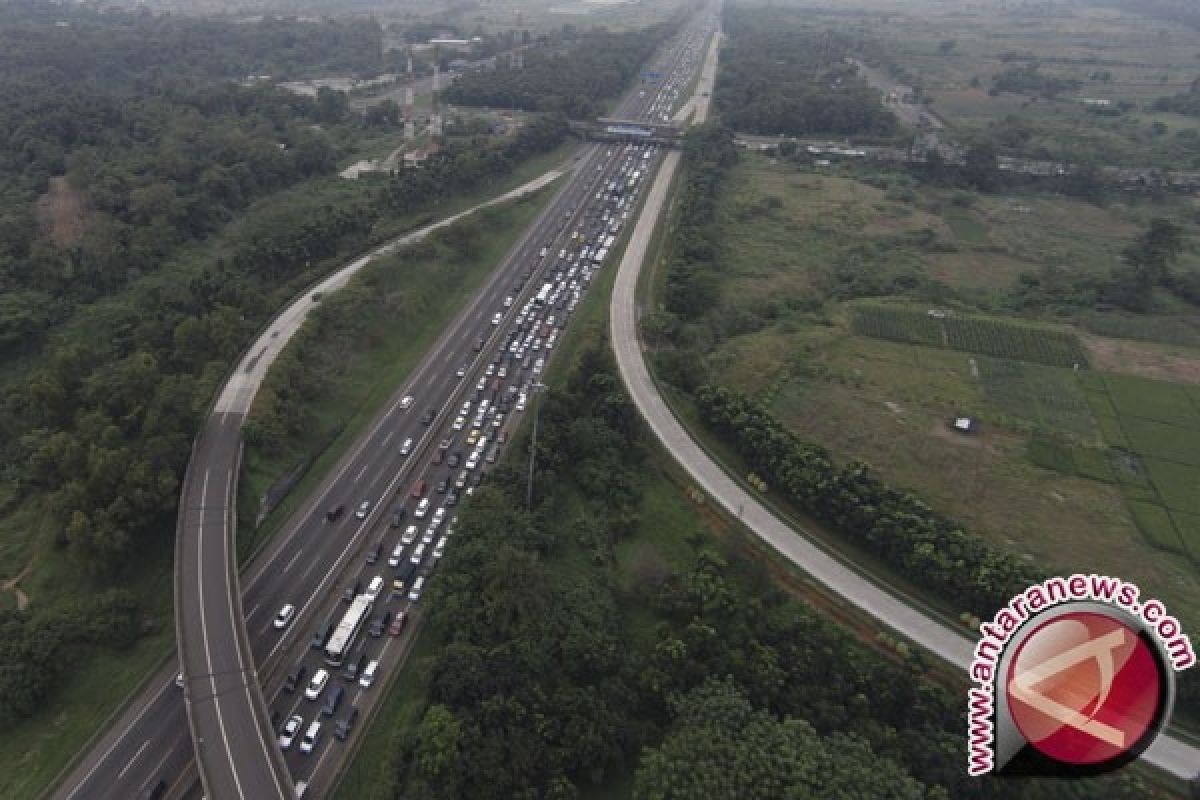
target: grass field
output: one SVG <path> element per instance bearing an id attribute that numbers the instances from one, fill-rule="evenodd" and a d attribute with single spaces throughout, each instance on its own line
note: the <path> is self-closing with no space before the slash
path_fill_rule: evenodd
<path id="1" fill-rule="evenodd" d="M 1188 348 L 1143 345 L 1080 334 L 1077 328 L 968 310 L 905 298 L 813 302 L 852 241 L 860 270 L 895 270 L 895 261 L 917 266 L 925 275 L 953 285 L 961 270 L 977 270 L 977 256 L 998 257 L 1036 272 L 1053 259 L 1077 258 L 1090 270 L 1110 270 L 1125 235 L 1148 210 L 1137 203 L 1103 209 L 1044 195 L 961 198 L 913 186 L 908 194 L 826 175 L 802 174 L 757 155 L 745 155 L 719 198 L 723 275 L 720 304 L 710 312 L 713 348 L 695 368 L 698 373 L 759 397 L 802 438 L 828 446 L 839 461 L 860 459 L 872 465 L 890 484 L 914 488 L 933 507 L 1037 564 L 1118 574 L 1152 587 L 1184 616 L 1200 625 L 1200 590 L 1179 521 L 1194 522 L 1200 487 L 1188 488 L 1198 447 L 1192 448 L 1195 389 L 1117 372 L 1159 365 L 1165 374 L 1184 376 L 1200 359 Z M 729 309 L 769 305 L 773 311 L 740 328 L 723 322 Z M 980 434 L 965 437 L 948 429 L 950 417 L 967 413 L 981 422 Z M 956 245 L 931 254 L 912 234 L 924 230 Z M 971 285 L 994 295 L 998 290 L 968 276 Z M 930 316 L 930 308 L 946 309 L 947 316 Z"/>

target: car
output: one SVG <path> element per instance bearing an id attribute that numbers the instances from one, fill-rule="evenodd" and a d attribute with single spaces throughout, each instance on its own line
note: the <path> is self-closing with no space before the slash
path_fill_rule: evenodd
<path id="1" fill-rule="evenodd" d="M 462 457 L 461 451 L 454 451 L 449 457 L 446 462 L 446 465 L 451 468 L 455 468 L 461 463 Z"/>
<path id="2" fill-rule="evenodd" d="M 352 583 L 348 584 L 345 588 L 342 596 L 342 600 L 347 603 L 352 603 L 355 597 L 360 593 L 362 586 L 362 582 L 360 578 L 356 578 Z"/>
<path id="3" fill-rule="evenodd" d="M 412 564 L 419 565 L 423 559 L 425 548 L 425 544 L 421 543 L 416 545 L 409 559 Z"/>
<path id="4" fill-rule="evenodd" d="M 408 436 L 402 443 L 399 449 L 399 454 L 403 456 L 407 456 L 412 452 L 413 444 L 413 439 Z"/>
<path id="5" fill-rule="evenodd" d="M 296 800 L 303 800 L 307 793 L 309 782 L 302 780 L 296 782 L 295 787 L 295 794 Z"/>
<path id="6" fill-rule="evenodd" d="M 466 437 L 466 444 L 471 445 L 475 444 L 478 439 L 479 435 L 479 431 L 476 429 L 471 430 Z"/>
<path id="7" fill-rule="evenodd" d="M 307 672 L 307 667 L 301 664 L 293 671 L 287 675 L 283 686 L 283 690 L 288 693 L 294 693 L 298 686 L 303 682 Z"/>
<path id="8" fill-rule="evenodd" d="M 372 685 L 379 666 L 379 660 L 373 660 L 368 663 L 366 667 L 361 673 L 358 679 L 359 686 L 363 688 L 368 688 Z"/>
<path id="9" fill-rule="evenodd" d="M 432 526 L 427 528 L 421 539 L 421 545 L 427 545 L 431 544 L 436 533 L 436 528 Z"/>
<path id="10" fill-rule="evenodd" d="M 425 411 L 420 420 L 423 425 L 431 425 L 437 414 L 437 409 L 430 408 Z"/>
<path id="11" fill-rule="evenodd" d="M 418 576 L 414 582 L 412 587 L 409 592 L 408 597 L 409 601 L 414 603 L 418 602 L 424 585 L 425 580 L 425 576 Z"/>
<path id="12" fill-rule="evenodd" d="M 318 668 L 311 678 L 308 686 L 305 691 L 305 697 L 309 700 L 317 700 L 327 683 L 330 674 L 323 668 Z"/>
<path id="13" fill-rule="evenodd" d="M 404 545 L 411 545 L 416 540 L 418 533 L 418 529 L 416 525 L 409 525 L 406 529 L 401 538 L 401 543 Z"/>
<path id="14" fill-rule="evenodd" d="M 369 500 L 363 500 L 355 513 L 355 517 L 360 520 L 365 519 L 373 506 Z"/>
<path id="15" fill-rule="evenodd" d="M 443 556 L 447 542 L 447 536 L 443 536 L 437 543 L 433 549 L 432 556 L 435 559 L 439 559 Z M 446 534 L 450 534 L 450 529 L 448 529 Z"/>
<path id="16" fill-rule="evenodd" d="M 332 687 L 326 698 L 325 704 L 320 711 L 323 716 L 330 717 L 336 713 L 337 709 L 345 694 L 345 688 L 339 685 Z"/>
<path id="17" fill-rule="evenodd" d="M 279 735 L 279 742 L 281 749 L 286 750 L 291 747 L 297 735 L 303 726 L 303 718 L 299 715 L 292 715 L 284 725 Z"/>
<path id="18" fill-rule="evenodd" d="M 445 518 L 446 513 L 444 507 L 436 509 L 432 518 L 431 527 L 435 529 L 441 525 Z"/>
<path id="19" fill-rule="evenodd" d="M 325 646 L 333 629 L 333 619 L 327 618 L 322 623 L 314 632 L 310 645 L 312 649 L 320 649 Z"/>
<path id="20" fill-rule="evenodd" d="M 403 558 L 404 546 L 402 543 L 395 546 L 388 560 L 388 565 L 393 568 L 397 567 Z"/>
<path id="21" fill-rule="evenodd" d="M 500 366 L 497 371 L 497 377 L 502 379 L 507 377 L 508 371 L 507 366 Z"/>
<path id="22" fill-rule="evenodd" d="M 487 382 L 486 377 L 480 377 L 480 378 L 476 385 L 476 392 L 482 392 L 486 388 Z"/>
<path id="23" fill-rule="evenodd" d="M 447 494 L 445 502 L 445 507 L 453 507 L 457 505 L 458 501 L 458 491 L 452 491 Z"/>
<path id="24" fill-rule="evenodd" d="M 391 519 L 390 527 L 394 528 L 398 528 L 402 525 L 407 513 L 406 509 L 402 507 L 394 509 Z"/>
<path id="25" fill-rule="evenodd" d="M 402 398 L 400 405 L 401 410 L 407 410 L 413 405 L 414 401 L 414 397 L 411 395 L 407 395 Z"/>
<path id="26" fill-rule="evenodd" d="M 319 720 L 314 720 L 310 725 L 305 734 L 300 746 L 300 751 L 307 754 L 313 752 L 319 740 L 320 734 L 320 724 Z"/>
<path id="27" fill-rule="evenodd" d="M 467 366 L 462 364 L 456 371 L 456 377 L 461 378 L 465 377 L 467 370 Z"/>
<path id="28" fill-rule="evenodd" d="M 347 663 L 341 674 L 342 678 L 352 683 L 355 681 L 358 675 L 365 666 L 369 658 L 364 652 L 357 661 L 352 660 Z"/>
<path id="29" fill-rule="evenodd" d="M 373 602 L 377 599 L 384 586 L 384 578 L 380 575 L 376 575 L 371 580 L 367 587 L 365 594 L 369 596 Z"/>
<path id="30" fill-rule="evenodd" d="M 479 336 L 475 341 L 472 350 L 477 353 L 481 351 L 484 345 L 485 340 L 483 336 Z"/>
<path id="31" fill-rule="evenodd" d="M 360 712 L 357 707 L 352 707 L 346 717 L 335 724 L 334 735 L 337 739 L 343 741 L 348 738 L 359 716 Z"/>
<path id="32" fill-rule="evenodd" d="M 425 479 L 419 479 L 413 486 L 410 496 L 414 499 L 419 499 L 424 495 L 427 485 Z"/>
<path id="33" fill-rule="evenodd" d="M 422 498 L 414 511 L 414 516 L 419 519 L 421 519 L 425 517 L 428 511 L 430 504 L 429 498 Z"/>
<path id="34" fill-rule="evenodd" d="M 436 492 L 440 494 L 445 494 L 449 487 L 449 480 L 444 478 L 437 484 L 436 488 Z"/>
<path id="35" fill-rule="evenodd" d="M 514 302 L 514 297 L 511 295 L 509 295 L 504 298 L 503 304 L 504 308 L 508 308 L 512 306 Z"/>
<path id="36" fill-rule="evenodd" d="M 461 431 L 465 427 L 466 421 L 464 417 L 460 415 L 456 417 L 452 425 L 452 429 L 456 431 Z"/>
<path id="37" fill-rule="evenodd" d="M 498 312 L 493 315 L 491 322 L 492 326 L 499 326 L 503 318 L 503 314 Z"/>
<path id="38" fill-rule="evenodd" d="M 466 470 L 474 470 L 478 466 L 479 456 L 478 451 L 473 451 L 466 461 L 465 466 Z"/>
<path id="39" fill-rule="evenodd" d="M 183 674 L 180 670 L 177 674 L 174 681 L 177 688 L 184 689 L 185 683 Z"/>
<path id="40" fill-rule="evenodd" d="M 374 546 L 368 551 L 366 558 L 366 565 L 373 565 L 377 563 L 382 554 L 383 546 L 383 542 L 376 542 Z"/>
<path id="41" fill-rule="evenodd" d="M 368 629 L 368 635 L 373 638 L 377 638 L 381 637 L 391 621 L 392 612 L 386 610 L 381 616 L 372 620 Z"/>
<path id="42" fill-rule="evenodd" d="M 344 512 L 345 508 L 344 504 L 339 504 L 339 505 L 332 507 L 326 511 L 326 521 L 331 522 L 337 520 Z"/>

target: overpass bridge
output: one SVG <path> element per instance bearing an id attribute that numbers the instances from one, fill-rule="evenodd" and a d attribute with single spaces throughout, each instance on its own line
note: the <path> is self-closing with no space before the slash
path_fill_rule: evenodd
<path id="1" fill-rule="evenodd" d="M 682 129 L 674 122 L 655 123 L 642 120 L 631 120 L 601 117 L 593 121 L 570 121 L 570 128 L 588 140 L 630 142 L 648 142 L 670 147 L 677 146 L 681 143 L 684 134 Z"/>

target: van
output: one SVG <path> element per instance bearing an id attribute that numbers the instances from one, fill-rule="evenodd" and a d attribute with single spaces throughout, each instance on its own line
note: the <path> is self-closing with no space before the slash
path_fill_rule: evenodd
<path id="1" fill-rule="evenodd" d="M 384 578 L 380 575 L 376 575 L 371 580 L 365 592 L 373 601 L 377 599 L 384 586 Z"/>
<path id="2" fill-rule="evenodd" d="M 337 710 L 345 694 L 345 689 L 340 685 L 336 685 L 328 692 L 325 704 L 321 711 L 321 714 L 328 717 L 333 715 Z"/>
<path id="3" fill-rule="evenodd" d="M 404 545 L 398 543 L 393 550 L 391 555 L 388 560 L 389 566 L 394 568 L 398 566 L 403 556 Z"/>

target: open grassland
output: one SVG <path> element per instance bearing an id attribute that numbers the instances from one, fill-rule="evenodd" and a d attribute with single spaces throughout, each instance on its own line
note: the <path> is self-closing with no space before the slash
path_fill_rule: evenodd
<path id="1" fill-rule="evenodd" d="M 1149 380 L 1130 374 L 1151 364 L 1166 377 L 1184 381 L 1200 361 L 1189 348 L 1103 338 L 1064 324 L 959 310 L 936 302 L 843 300 L 837 291 L 845 271 L 888 272 L 906 264 L 924 278 L 959 286 L 978 268 L 977 256 L 1002 257 L 1027 272 L 1072 258 L 1084 269 L 1108 271 L 1147 209 L 1137 204 L 1102 208 L 1044 195 L 958 198 L 938 190 L 881 188 L 845 177 L 801 173 L 751 154 L 734 169 L 719 202 L 724 277 L 717 306 L 710 312 L 712 344 L 698 372 L 756 396 L 803 438 L 828 446 L 838 460 L 862 459 L 892 484 L 915 488 L 933 507 L 1046 568 L 1097 570 L 1143 582 L 1194 624 L 1200 624 L 1200 585 L 1194 580 L 1198 511 L 1189 498 L 1200 498 L 1196 477 L 1198 386 Z M 980 421 L 980 433 L 968 437 L 951 431 L 948 421 L 961 413 Z M 972 287 L 994 298 L 998 290 L 978 281 Z"/>

